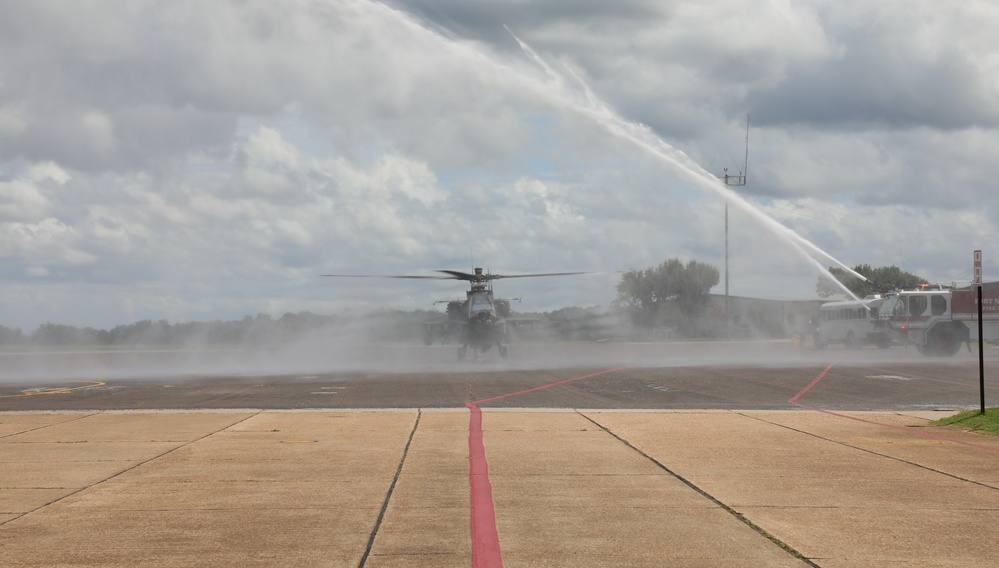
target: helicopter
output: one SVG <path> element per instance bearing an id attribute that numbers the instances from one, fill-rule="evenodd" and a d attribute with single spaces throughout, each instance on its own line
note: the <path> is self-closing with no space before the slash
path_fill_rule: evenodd
<path id="1" fill-rule="evenodd" d="M 325 277 L 459 280 L 470 282 L 470 286 L 465 299 L 448 301 L 446 312 L 449 320 L 443 325 L 446 330 L 449 326 L 456 326 L 457 350 L 457 360 L 463 361 L 470 347 L 475 354 L 488 352 L 495 345 L 501 358 L 507 358 L 508 352 L 507 319 L 511 312 L 509 300 L 494 297 L 492 285 L 493 280 L 513 278 L 544 277 L 590 274 L 586 272 L 568 272 L 507 275 L 484 272 L 483 268 L 475 267 L 472 273 L 454 270 L 435 270 L 443 275 L 438 276 L 400 275 L 395 276 L 327 274 L 320 275 Z M 434 334 L 428 324 L 424 338 L 425 344 L 429 346 L 433 343 Z"/>

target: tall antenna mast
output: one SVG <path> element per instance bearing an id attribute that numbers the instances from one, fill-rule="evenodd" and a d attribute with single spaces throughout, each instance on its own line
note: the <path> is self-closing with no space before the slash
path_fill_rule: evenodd
<path id="1" fill-rule="evenodd" d="M 719 177 L 727 186 L 745 186 L 748 178 L 748 157 L 749 135 L 750 116 L 747 112 L 746 127 L 744 165 L 738 176 L 728 175 L 728 168 L 724 168 L 724 175 Z M 729 272 L 728 268 L 729 262 L 728 231 L 728 203 L 726 199 L 725 206 L 725 212 L 724 227 L 725 231 L 724 254 L 725 303 L 724 307 L 726 320 L 729 318 Z"/>
<path id="2" fill-rule="evenodd" d="M 744 160 L 744 164 L 738 175 L 732 175 L 728 174 L 728 168 L 724 168 L 724 174 L 718 178 L 722 179 L 726 185 L 733 186 L 745 186 L 747 182 L 748 170 L 748 155 L 749 137 L 750 115 L 747 113 L 746 124 L 745 147 Z"/>

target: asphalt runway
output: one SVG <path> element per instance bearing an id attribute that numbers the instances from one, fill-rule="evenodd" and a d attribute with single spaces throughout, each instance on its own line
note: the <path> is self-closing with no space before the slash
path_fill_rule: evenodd
<path id="1" fill-rule="evenodd" d="M 785 341 L 768 342 L 513 345 L 510 360 L 501 360 L 492 351 L 473 361 L 456 362 L 451 346 L 392 345 L 352 350 L 348 356 L 336 352 L 162 351 L 103 353 L 86 352 L 0 355 L 0 411 L 51 410 L 395 408 L 463 408 L 467 402 L 530 389 L 595 372 L 602 375 L 490 403 L 493 407 L 639 409 L 795 409 L 788 401 L 826 367 L 832 365 L 825 380 L 807 395 L 810 404 L 831 409 L 878 410 L 964 409 L 978 407 L 979 373 L 977 354 L 963 351 L 953 358 L 924 357 L 909 348 L 865 349 L 802 348 Z M 999 349 L 986 350 L 986 393 L 999 393 Z"/>

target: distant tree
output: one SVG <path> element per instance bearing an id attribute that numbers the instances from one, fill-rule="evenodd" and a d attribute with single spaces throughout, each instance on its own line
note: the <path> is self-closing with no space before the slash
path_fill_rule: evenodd
<path id="1" fill-rule="evenodd" d="M 904 271 L 894 266 L 872 268 L 869 264 L 856 265 L 853 270 L 868 279 L 867 281 L 861 280 L 841 268 L 832 267 L 828 270 L 838 281 L 855 295 L 861 298 L 869 295 L 882 294 L 893 290 L 914 288 L 925 282 L 924 278 Z M 819 296 L 824 298 L 839 294 L 846 295 L 841 288 L 824 275 L 820 275 L 816 285 L 816 291 Z"/>
<path id="2" fill-rule="evenodd" d="M 0 325 L 0 345 L 20 345 L 24 343 L 24 335 L 21 329 L 17 328 L 10 328 Z"/>
<path id="3" fill-rule="evenodd" d="M 563 340 L 584 340 L 591 341 L 621 336 L 628 331 L 621 326 L 620 310 L 600 306 L 582 307 L 574 306 L 555 310 L 542 315 L 547 324 L 548 337 Z"/>
<path id="4" fill-rule="evenodd" d="M 66 325 L 49 323 L 42 324 L 32 333 L 31 338 L 32 343 L 45 346 L 68 345 L 77 345 L 82 343 L 80 330 L 75 327 Z"/>
<path id="5" fill-rule="evenodd" d="M 658 266 L 645 269 L 626 272 L 617 286 L 618 296 L 616 303 L 632 310 L 638 324 L 652 328 L 659 318 L 659 311 L 666 302 L 675 301 L 687 323 L 705 307 L 710 289 L 718 284 L 720 275 L 714 266 L 693 260 L 688 261 L 685 265 L 677 258 L 667 260 Z"/>

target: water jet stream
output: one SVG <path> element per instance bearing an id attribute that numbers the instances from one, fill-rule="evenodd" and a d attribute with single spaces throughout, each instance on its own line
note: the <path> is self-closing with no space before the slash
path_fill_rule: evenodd
<path id="1" fill-rule="evenodd" d="M 840 282 L 807 251 L 820 255 L 843 269 L 849 274 L 863 281 L 867 279 L 813 243 L 777 221 L 724 185 L 682 151 L 673 147 L 654 134 L 649 127 L 628 121 L 619 116 L 595 94 L 578 75 L 566 66 L 567 71 L 577 80 L 584 92 L 588 104 L 584 106 L 574 105 L 576 110 L 588 115 L 611 132 L 655 156 L 669 162 L 698 185 L 732 202 L 779 236 L 783 235 L 789 239 L 789 243 L 810 263 L 857 301 L 856 296 Z M 561 80 L 551 67 L 531 48 L 514 34 L 510 32 L 523 51 L 534 60 L 561 86 Z"/>
<path id="2" fill-rule="evenodd" d="M 758 207 L 728 188 L 683 152 L 665 142 L 647 126 L 624 119 L 593 93 L 577 74 L 569 71 L 584 90 L 585 102 L 580 102 L 568 92 L 561 77 L 532 49 L 507 28 L 522 50 L 545 71 L 552 81 L 552 85 L 544 83 L 497 62 L 480 51 L 447 38 L 422 25 L 407 14 L 378 2 L 371 2 L 370 6 L 389 16 L 415 33 L 435 39 L 447 51 L 470 59 L 477 65 L 485 65 L 516 80 L 544 99 L 562 108 L 571 110 L 590 119 L 614 136 L 630 143 L 675 168 L 693 182 L 700 189 L 709 191 L 731 202 L 779 237 L 783 238 L 802 258 L 854 300 L 860 300 L 824 266 L 816 259 L 816 255 L 831 262 L 862 281 L 867 279 L 813 243 L 771 217 Z"/>

